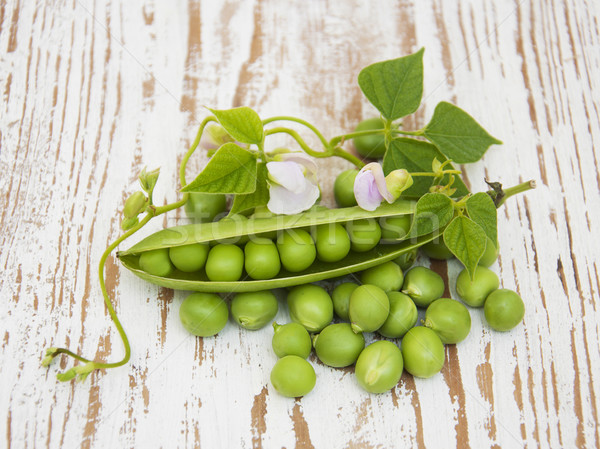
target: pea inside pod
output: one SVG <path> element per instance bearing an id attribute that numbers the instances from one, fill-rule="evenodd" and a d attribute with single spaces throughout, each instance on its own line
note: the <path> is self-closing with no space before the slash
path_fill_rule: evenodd
<path id="1" fill-rule="evenodd" d="M 245 245 L 244 256 L 245 270 L 252 279 L 270 279 L 274 277 L 279 273 L 281 266 L 279 255 L 276 245 L 272 240 L 264 238 L 254 238 Z"/>

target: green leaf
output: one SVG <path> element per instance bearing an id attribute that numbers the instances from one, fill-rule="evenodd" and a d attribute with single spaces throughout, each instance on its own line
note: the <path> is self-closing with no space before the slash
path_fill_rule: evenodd
<path id="1" fill-rule="evenodd" d="M 433 232 L 445 226 L 452 218 L 454 214 L 454 208 L 452 200 L 444 194 L 436 193 L 427 193 L 420 198 L 417 203 L 410 234 L 413 238 Z"/>
<path id="2" fill-rule="evenodd" d="M 468 163 L 478 161 L 492 144 L 502 144 L 502 142 L 488 134 L 471 116 L 461 109 L 447 102 L 440 102 L 436 107 L 433 116 L 423 131 L 425 137 L 437 146 L 445 156 L 457 163 Z"/>
<path id="3" fill-rule="evenodd" d="M 227 143 L 220 147 L 197 178 L 184 187 L 181 191 L 186 192 L 227 193 L 242 194 L 255 192 L 256 187 L 257 165 L 256 156 L 249 151 L 244 149 L 233 143 Z"/>
<path id="4" fill-rule="evenodd" d="M 379 110 L 383 117 L 389 120 L 395 120 L 415 112 L 420 104 L 423 91 L 423 57 L 424 47 L 414 54 L 400 58 L 376 63 L 366 67 L 359 73 L 358 82 L 361 89 L 370 102 Z"/>
<path id="5" fill-rule="evenodd" d="M 269 200 L 269 192 L 267 182 L 268 170 L 267 172 L 266 163 L 262 162 L 257 165 L 257 173 L 256 190 L 252 193 L 235 195 L 229 215 L 233 215 L 247 210 L 266 205 Z"/>
<path id="6" fill-rule="evenodd" d="M 414 139 L 406 138 L 397 138 L 392 140 L 383 160 L 383 170 L 386 175 L 394 170 L 403 168 L 411 172 L 432 172 L 432 164 L 435 159 L 442 163 L 447 160 L 434 145 Z M 412 187 L 402 193 L 402 197 L 420 197 L 429 192 L 429 188 L 432 184 L 433 178 L 421 176 L 414 176 Z M 455 197 L 461 197 L 467 195 L 469 191 L 459 176 L 456 176 L 453 185 L 457 190 L 452 196 Z M 451 175 L 445 175 L 441 184 L 447 184 Z M 453 167 L 449 164 L 445 168 L 452 169 Z"/>
<path id="7" fill-rule="evenodd" d="M 479 192 L 468 198 L 466 202 L 466 209 L 470 218 L 482 228 L 485 233 L 492 241 L 496 247 L 498 246 L 497 237 L 497 210 L 492 199 L 487 193 Z"/>
<path id="8" fill-rule="evenodd" d="M 485 251 L 486 243 L 486 234 L 480 226 L 468 217 L 462 216 L 457 217 L 448 225 L 443 234 L 444 242 L 450 251 L 462 262 L 470 276 L 472 280 L 478 263 Z"/>
<path id="9" fill-rule="evenodd" d="M 215 116 L 219 122 L 228 133 L 232 137 L 240 143 L 254 144 L 258 144 L 262 143 L 264 136 L 263 124 L 257 113 L 248 107 L 240 107 L 227 110 L 219 110 L 209 109 Z"/>

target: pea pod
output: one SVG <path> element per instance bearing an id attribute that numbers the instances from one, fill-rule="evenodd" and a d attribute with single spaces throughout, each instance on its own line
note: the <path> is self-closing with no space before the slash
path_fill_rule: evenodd
<path id="1" fill-rule="evenodd" d="M 139 265 L 139 256 L 145 252 L 163 248 L 168 248 L 196 243 L 209 243 L 226 239 L 232 242 L 272 231 L 308 228 L 331 223 L 342 223 L 361 219 L 386 217 L 413 214 L 416 202 L 399 200 L 392 204 L 384 204 L 371 213 L 356 206 L 339 209 L 314 209 L 297 215 L 281 215 L 264 218 L 253 218 L 241 221 L 229 220 L 219 222 L 203 223 L 167 228 L 150 235 L 129 249 L 118 253 L 121 263 L 139 277 L 155 284 L 169 288 L 184 290 L 211 292 L 232 292 L 255 291 L 300 285 L 345 275 L 372 267 L 391 260 L 424 244 L 435 238 L 435 234 L 424 235 L 413 241 L 406 240 L 391 244 L 380 244 L 371 250 L 359 253 L 352 251 L 344 259 L 334 262 L 326 262 L 317 260 L 305 270 L 293 273 L 283 269 L 273 279 L 253 280 L 243 276 L 241 281 L 209 281 L 204 272 L 186 273 L 174 269 L 168 276 L 152 275 L 142 270 Z"/>

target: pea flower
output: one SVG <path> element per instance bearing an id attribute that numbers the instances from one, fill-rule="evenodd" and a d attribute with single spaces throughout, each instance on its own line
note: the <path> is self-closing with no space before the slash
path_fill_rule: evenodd
<path id="1" fill-rule="evenodd" d="M 267 207 L 272 213 L 289 215 L 299 213 L 308 209 L 316 202 L 320 195 L 316 174 L 317 168 L 316 163 L 306 155 L 299 153 L 285 153 L 275 156 L 275 160 L 267 163 L 269 191 L 270 197 Z"/>
<path id="2" fill-rule="evenodd" d="M 380 164 L 373 162 L 363 167 L 359 172 L 356 177 L 354 185 L 354 194 L 358 205 L 363 209 L 369 211 L 374 211 L 381 203 L 384 200 L 391 204 L 399 197 L 401 193 L 412 185 L 413 181 L 411 176 L 405 169 L 394 170 L 386 177 Z"/>

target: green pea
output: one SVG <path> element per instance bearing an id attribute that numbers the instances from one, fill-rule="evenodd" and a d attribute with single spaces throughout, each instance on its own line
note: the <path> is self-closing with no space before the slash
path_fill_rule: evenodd
<path id="1" fill-rule="evenodd" d="M 201 244 L 198 243 L 194 244 L 172 247 L 169 250 L 169 256 L 172 263 L 178 270 L 189 273 L 197 271 L 203 268 L 207 259 L 208 253 L 210 248 L 208 244 Z"/>
<path id="2" fill-rule="evenodd" d="M 390 304 L 390 309 L 388 317 L 382 326 L 378 329 L 378 333 L 387 338 L 400 338 L 411 328 L 416 324 L 418 317 L 418 312 L 416 306 L 410 297 L 400 292 L 388 292 L 387 294 Z"/>
<path id="3" fill-rule="evenodd" d="M 421 247 L 426 255 L 431 259 L 441 260 L 445 260 L 453 258 L 454 254 L 448 249 L 444 242 L 440 240 L 439 242 L 432 241 L 426 244 Z"/>
<path id="4" fill-rule="evenodd" d="M 365 341 L 362 333 L 354 333 L 349 323 L 336 323 L 326 327 L 317 335 L 313 336 L 313 343 L 317 357 L 326 365 L 333 367 L 344 367 L 354 364 L 359 356 L 365 345 Z"/>
<path id="5" fill-rule="evenodd" d="M 349 317 L 352 324 L 352 328 L 354 332 L 371 332 L 377 330 L 383 325 L 387 318 L 389 313 L 390 305 L 388 297 L 384 290 L 374 285 L 361 285 L 353 291 L 350 298 L 349 311 Z"/>
<path id="6" fill-rule="evenodd" d="M 411 267 L 413 266 L 416 260 L 418 254 L 418 250 L 419 249 L 415 248 L 402 254 L 395 259 L 394 260 L 395 263 L 398 264 L 403 272 L 407 271 Z"/>
<path id="7" fill-rule="evenodd" d="M 358 286 L 358 284 L 350 282 L 346 282 L 339 285 L 333 290 L 332 294 L 332 298 L 335 314 L 341 319 L 347 321 L 349 320 L 349 309 L 350 297 L 352 293 Z"/>
<path id="8" fill-rule="evenodd" d="M 457 278 L 456 285 L 456 290 L 458 295 L 466 304 L 472 307 L 482 307 L 488 295 L 499 287 L 499 281 L 498 277 L 494 272 L 483 266 L 478 266 L 475 270 L 473 279 L 472 281 L 466 269 L 463 269 Z"/>
<path id="9" fill-rule="evenodd" d="M 312 284 L 307 284 L 294 287 L 289 292 L 287 299 L 290 317 L 293 321 L 302 325 L 310 332 L 319 332 L 329 324 L 333 318 L 333 304 L 331 298 L 325 289 L 319 286 Z"/>
<path id="10" fill-rule="evenodd" d="M 412 220 L 411 215 L 401 215 L 403 216 L 381 217 L 379 221 L 381 228 L 381 238 L 384 240 L 401 240 L 406 237 L 411 226 Z"/>
<path id="11" fill-rule="evenodd" d="M 455 300 L 448 298 L 440 298 L 430 304 L 426 311 L 424 325 L 436 332 L 443 344 L 453 344 L 461 342 L 468 336 L 471 326 L 471 318 L 468 310 L 463 304 Z"/>
<path id="12" fill-rule="evenodd" d="M 386 152 L 384 133 L 378 134 L 355 137 L 353 140 L 354 146 L 356 150 L 361 156 L 373 159 L 381 158 Z M 355 129 L 355 132 L 373 130 L 383 130 L 384 124 L 380 118 L 370 118 L 360 122 Z"/>
<path id="13" fill-rule="evenodd" d="M 281 260 L 281 262 L 285 269 L 293 273 L 303 271 L 312 265 L 316 257 L 316 250 L 314 242 L 309 233 L 304 230 L 298 229 L 291 229 L 280 234 L 277 240 L 277 247 Z"/>
<path id="14" fill-rule="evenodd" d="M 515 292 L 508 289 L 499 289 L 492 292 L 485 301 L 484 310 L 484 314 L 487 322 L 494 330 L 501 331 L 507 331 L 512 329 L 518 325 L 523 319 L 525 311 L 525 307 L 522 298 Z"/>
<path id="15" fill-rule="evenodd" d="M 223 194 L 212 194 L 191 192 L 185 206 L 185 211 L 187 216 L 199 222 L 210 222 L 214 220 L 217 215 L 225 211 L 227 203 L 226 196 Z"/>
<path id="16" fill-rule="evenodd" d="M 482 266 L 487 267 L 491 266 L 497 259 L 499 254 L 499 250 L 494 244 L 492 240 L 488 236 L 486 243 L 486 248 L 484 253 L 480 260 L 479 259 L 478 265 Z"/>
<path id="17" fill-rule="evenodd" d="M 241 277 L 244 265 L 244 253 L 242 249 L 235 245 L 221 244 L 217 244 L 209 252 L 205 268 L 206 274 L 209 280 L 214 281 L 238 281 Z"/>
<path id="18" fill-rule="evenodd" d="M 443 367 L 445 359 L 444 346 L 438 335 L 432 330 L 426 327 L 418 326 L 411 329 L 407 332 L 403 338 L 401 347 L 406 371 L 416 377 L 424 378 L 428 378 L 439 372 Z"/>
<path id="19" fill-rule="evenodd" d="M 310 363 L 303 358 L 293 355 L 287 355 L 276 362 L 271 372 L 270 379 L 273 386 L 278 393 L 286 397 L 300 397 L 309 393 L 314 387 L 316 383 L 316 375 L 314 369 Z"/>
<path id="20" fill-rule="evenodd" d="M 346 230 L 349 236 L 351 243 L 351 250 L 358 252 L 365 252 L 370 250 L 376 246 L 380 242 L 381 236 L 381 229 L 378 223 L 373 219 L 363 219 L 346 222 Z"/>
<path id="21" fill-rule="evenodd" d="M 350 252 L 351 243 L 348 235 L 343 226 L 339 223 L 331 223 L 317 226 L 315 234 L 316 234 L 316 243 L 317 255 L 319 259 L 325 262 L 334 262 L 343 259 Z"/>
<path id="22" fill-rule="evenodd" d="M 278 301 L 274 294 L 270 291 L 265 291 L 237 293 L 231 301 L 231 314 L 234 320 L 242 327 L 246 329 L 253 330 L 261 329 L 266 325 L 273 320 L 278 310 Z"/>
<path id="23" fill-rule="evenodd" d="M 169 257 L 169 251 L 167 247 L 154 250 L 146 251 L 141 253 L 139 259 L 139 265 L 142 270 L 154 276 L 167 277 L 173 272 L 173 266 Z"/>
<path id="24" fill-rule="evenodd" d="M 417 306 L 425 308 L 435 300 L 439 298 L 443 295 L 445 288 L 444 282 L 441 276 L 428 268 L 422 267 L 414 267 L 406 273 L 404 283 L 401 291 L 411 297 Z"/>
<path id="25" fill-rule="evenodd" d="M 251 279 L 270 279 L 274 277 L 279 273 L 281 266 L 278 250 L 274 242 L 268 239 L 256 237 L 247 243 L 244 250 L 245 269 Z"/>
<path id="26" fill-rule="evenodd" d="M 355 375 L 358 382 L 361 387 L 368 392 L 373 393 L 382 393 L 392 389 L 397 385 L 401 377 L 404 366 L 402 351 L 393 343 L 385 340 L 380 340 L 371 344 L 364 349 L 359 356 L 355 368 Z"/>
<path id="27" fill-rule="evenodd" d="M 280 358 L 289 355 L 295 355 L 304 358 L 308 357 L 312 349 L 312 344 L 310 336 L 306 328 L 299 324 L 294 322 L 281 325 L 273 322 L 274 334 L 272 340 L 272 347 L 276 355 Z"/>
<path id="28" fill-rule="evenodd" d="M 338 207 L 347 207 L 356 206 L 357 204 L 354 194 L 354 183 L 356 176 L 360 171 L 356 169 L 349 169 L 340 173 L 336 178 L 334 185 L 334 196 Z"/>
<path id="29" fill-rule="evenodd" d="M 363 271 L 360 275 L 360 279 L 363 284 L 375 285 L 387 292 L 399 290 L 402 286 L 404 281 L 404 276 L 402 270 L 396 263 L 389 261 Z"/>
<path id="30" fill-rule="evenodd" d="M 228 319 L 228 311 L 226 303 L 216 294 L 212 293 L 197 292 L 190 295 L 183 301 L 179 310 L 180 319 L 185 329 L 197 336 L 206 337 L 215 335 L 225 327 Z"/>

